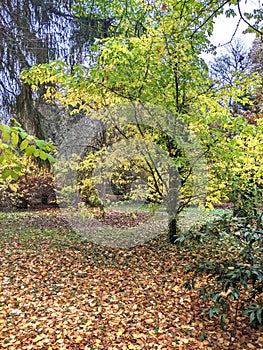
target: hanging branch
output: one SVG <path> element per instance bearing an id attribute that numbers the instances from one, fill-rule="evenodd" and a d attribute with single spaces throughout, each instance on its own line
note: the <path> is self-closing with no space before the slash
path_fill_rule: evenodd
<path id="1" fill-rule="evenodd" d="M 240 3 L 238 2 L 237 4 L 240 17 L 246 24 L 256 32 L 262 36 L 263 36 L 263 32 L 261 31 L 257 28 L 249 23 L 245 17 L 244 17 L 240 8 Z"/>

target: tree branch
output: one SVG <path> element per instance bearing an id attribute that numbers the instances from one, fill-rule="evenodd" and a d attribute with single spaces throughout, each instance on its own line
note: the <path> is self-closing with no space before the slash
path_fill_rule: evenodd
<path id="1" fill-rule="evenodd" d="M 240 2 L 237 3 L 237 4 L 240 17 L 246 24 L 256 32 L 262 36 L 263 36 L 263 32 L 261 31 L 257 28 L 249 23 L 244 17 L 240 8 Z"/>

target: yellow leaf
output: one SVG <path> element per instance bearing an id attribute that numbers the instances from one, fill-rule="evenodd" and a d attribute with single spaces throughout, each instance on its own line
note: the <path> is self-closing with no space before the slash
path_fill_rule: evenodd
<path id="1" fill-rule="evenodd" d="M 18 186 L 14 184 L 10 184 L 8 185 L 11 191 L 13 192 L 17 192 Z"/>
<path id="2" fill-rule="evenodd" d="M 133 334 L 133 338 L 138 339 L 142 337 L 144 336 L 142 334 L 134 333 Z"/>
<path id="3" fill-rule="evenodd" d="M 44 338 L 45 338 L 46 335 L 44 334 L 39 334 L 41 335 L 37 335 L 32 341 L 33 343 L 37 343 L 38 342 Z"/>
<path id="4" fill-rule="evenodd" d="M 102 310 L 102 307 L 100 305 L 98 308 L 98 309 L 99 314 Z"/>
<path id="5" fill-rule="evenodd" d="M 122 329 L 119 329 L 117 333 L 116 334 L 117 336 L 121 336 L 124 332 L 126 330 Z"/>
<path id="6" fill-rule="evenodd" d="M 154 320 L 152 319 L 147 319 L 144 321 L 148 324 L 150 324 L 154 322 Z"/>
<path id="7" fill-rule="evenodd" d="M 45 343 L 41 340 L 42 341 L 37 342 L 37 345 L 42 347 L 44 344 Z"/>
<path id="8" fill-rule="evenodd" d="M 259 337 L 257 340 L 258 342 L 263 343 L 263 337 Z"/>
<path id="9" fill-rule="evenodd" d="M 112 341 L 116 338 L 115 337 L 112 333 L 107 333 L 107 337 Z M 118 334 L 117 333 L 117 335 L 118 335 Z"/>
<path id="10" fill-rule="evenodd" d="M 78 343 L 80 343 L 82 341 L 82 337 L 81 336 L 77 336 L 77 338 L 75 338 L 75 342 Z"/>

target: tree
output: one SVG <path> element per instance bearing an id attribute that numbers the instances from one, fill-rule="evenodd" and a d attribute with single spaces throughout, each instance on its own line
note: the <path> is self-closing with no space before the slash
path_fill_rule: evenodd
<path id="1" fill-rule="evenodd" d="M 74 2 L 66 0 L 59 3 L 56 1 L 18 0 L 2 0 L 0 7 L 0 59 L 0 93 L 1 97 L 0 102 L 1 118 L 7 123 L 11 116 L 16 118 L 23 127 L 31 134 L 44 139 L 52 138 L 58 143 L 59 139 L 56 133 L 63 122 L 65 111 L 61 111 L 54 105 L 47 105 L 42 98 L 43 89 L 38 90 L 37 99 L 30 86 L 23 83 L 20 77 L 21 70 L 25 68 L 29 69 L 33 63 L 45 63 L 55 59 L 63 59 L 71 67 L 76 64 L 84 62 L 90 45 L 95 38 L 107 36 L 107 30 L 110 19 L 106 17 L 94 15 L 91 8 L 86 12 L 84 18 L 80 13 L 76 14 Z"/>
<path id="2" fill-rule="evenodd" d="M 248 85 L 244 82 L 251 73 L 254 70 L 250 68 L 253 67 L 251 52 L 249 55 L 240 39 L 239 41 L 229 44 L 227 53 L 214 59 L 210 66 L 210 73 L 214 83 L 220 88 L 220 86 L 230 87 L 239 85 L 243 83 L 244 87 Z M 259 94 L 260 84 L 260 79 L 252 91 L 249 87 L 243 90 L 242 95 L 234 98 L 230 94 L 229 105 L 231 112 L 235 118 L 244 117 L 249 125 L 254 125 L 255 133 L 253 131 L 251 135 L 256 140 L 261 134 L 260 125 L 259 126 L 261 95 Z M 247 170 L 247 182 L 251 184 L 244 187 L 240 185 L 240 181 L 237 181 L 237 185 L 233 184 L 233 194 L 231 200 L 234 204 L 234 211 L 236 215 L 243 216 L 247 215 L 250 210 L 251 215 L 255 210 L 258 199 L 260 182 L 259 183 L 253 169 Z M 244 140 L 244 146 L 243 150 L 245 153 L 245 146 L 246 142 Z M 240 159 L 243 159 L 242 154 L 240 154 Z M 247 164 L 242 164 L 245 169 Z M 236 174 L 236 181 L 238 178 L 238 174 Z M 247 139 L 247 145 L 250 143 Z M 237 130 L 235 134 L 237 135 Z"/>
<path id="3" fill-rule="evenodd" d="M 256 37 L 253 43 L 250 53 L 250 59 L 252 63 L 252 71 L 256 71 L 257 72 L 263 77 L 263 41 L 262 37 Z"/>
<path id="4" fill-rule="evenodd" d="M 209 4 L 193 0 L 185 2 L 166 1 L 165 5 L 161 2 L 147 3 L 138 0 L 130 1 L 130 7 L 125 8 L 128 19 L 138 16 L 134 10 L 139 4 L 139 21 L 141 30 L 135 30 L 134 25 L 139 22 L 117 20 L 117 30 L 116 35 L 96 42 L 93 48 L 94 63 L 89 66 L 78 66 L 70 71 L 65 63 L 55 62 L 51 64 L 33 66 L 30 72 L 23 72 L 24 83 L 37 85 L 45 82 L 47 90 L 45 95 L 49 99 L 55 99 L 65 106 L 71 108 L 72 113 L 84 112 L 92 117 L 92 111 L 95 117 L 103 122 L 106 128 L 115 128 L 127 141 L 136 138 L 156 142 L 168 156 L 170 160 L 167 179 L 160 177 L 156 163 L 148 160 L 148 166 L 155 169 L 157 175 L 167 189 L 167 209 L 169 216 L 169 240 L 175 243 L 177 236 L 178 214 L 183 208 L 196 200 L 194 190 L 194 167 L 205 154 L 210 163 L 209 175 L 214 182 L 208 189 L 207 201 L 214 201 L 221 196 L 224 189 L 226 197 L 229 192 L 227 188 L 229 179 L 233 178 L 231 170 L 231 163 L 240 152 L 244 144 L 237 148 L 238 138 L 228 138 L 228 134 L 232 135 L 241 130 L 247 130 L 245 118 L 234 119 L 227 102 L 230 96 L 241 101 L 244 90 L 253 88 L 253 76 L 232 86 L 224 86 L 220 89 L 212 89 L 206 65 L 200 57 L 201 52 L 210 48 L 209 37 L 213 28 L 213 17 L 223 12 L 226 2 L 213 2 Z M 194 149 L 191 137 L 194 130 L 201 145 L 198 151 Z M 132 106 L 132 111 L 124 110 L 119 114 L 115 106 L 127 103 Z M 122 114 L 138 117 L 138 111 L 144 115 L 147 121 L 135 119 L 123 119 Z M 119 9 L 123 2 L 116 1 Z M 49 87 L 49 83 L 56 83 L 55 87 Z M 157 109 L 150 106 L 158 106 L 158 113 L 153 113 Z M 165 118 L 162 111 L 168 111 Z M 227 4 L 232 4 L 236 1 L 228 1 Z M 114 10 L 110 3 L 109 11 Z M 102 112 L 107 107 L 108 113 Z M 101 4 L 97 2 L 99 10 Z"/>
<path id="5" fill-rule="evenodd" d="M 225 53 L 215 58 L 210 64 L 210 72 L 211 78 L 217 82 L 221 85 L 233 85 L 236 79 L 236 75 L 239 74 L 241 78 L 243 73 L 248 73 L 251 64 L 245 44 L 239 39 L 235 40 L 228 45 Z"/>

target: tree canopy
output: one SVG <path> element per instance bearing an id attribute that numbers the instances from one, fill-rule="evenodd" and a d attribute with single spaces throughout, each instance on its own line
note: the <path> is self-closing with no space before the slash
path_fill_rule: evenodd
<path id="1" fill-rule="evenodd" d="M 240 3 L 235 1 L 209 2 L 191 0 L 184 2 L 170 1 L 153 3 L 136 0 L 128 3 L 120 1 L 108 3 L 93 3 L 96 14 L 106 13 L 113 16 L 108 37 L 96 40 L 89 51 L 89 58 L 85 64 L 70 66 L 65 62 L 57 61 L 40 65 L 33 65 L 30 71 L 24 71 L 22 75 L 24 82 L 38 91 L 39 86 L 45 86 L 45 98 L 49 101 L 56 101 L 73 114 L 84 113 L 90 117 L 94 116 L 107 126 L 105 128 L 116 127 L 123 136 L 127 121 L 112 111 L 113 106 L 128 103 L 140 105 L 154 105 L 170 113 L 169 121 L 160 115 L 155 122 L 159 133 L 150 125 L 143 126 L 138 122 L 130 135 L 126 133 L 126 138 L 135 136 L 157 142 L 173 161 L 181 183 L 179 187 L 171 175 L 166 187 L 171 198 L 177 198 L 181 190 L 180 198 L 175 202 L 189 204 L 189 196 L 193 200 L 193 168 L 179 143 L 164 131 L 161 125 L 169 123 L 171 132 L 177 132 L 178 124 L 183 125 L 196 134 L 202 147 L 202 153 L 208 161 L 210 182 L 206 198 L 207 202 L 214 202 L 230 195 L 232 186 L 240 187 L 239 179 L 245 179 L 252 170 L 260 183 L 260 163 L 256 162 L 261 152 L 261 131 L 255 144 L 254 140 L 254 130 L 243 115 L 234 115 L 229 102 L 229 98 L 243 105 L 252 103 L 247 96 L 254 93 L 260 84 L 260 80 L 256 73 L 235 75 L 234 71 L 232 80 L 220 87 L 214 85 L 208 75 L 208 67 L 200 56 L 202 52 L 215 49 L 210 44 L 209 38 L 213 30 L 213 19 L 218 15 L 224 13 L 228 16 L 234 15 L 233 10 L 228 9 L 228 5 L 235 5 L 240 16 Z M 88 13 L 90 2 L 80 1 L 76 11 L 80 14 Z M 242 162 L 244 149 L 252 141 L 257 157 L 253 152 L 245 154 L 245 160 Z M 182 194 L 189 185 L 192 190 L 191 196 L 187 191 L 185 198 Z M 171 217 L 175 217 L 177 212 L 173 201 Z M 106 108 L 111 108 L 111 113 L 99 113 Z M 261 130 L 261 121 L 258 121 L 257 132 Z M 171 219 L 174 231 L 177 223 Z M 196 161 L 201 155 L 196 155 Z"/>
<path id="2" fill-rule="evenodd" d="M 54 106 L 47 106 L 41 97 L 44 91 L 39 91 L 37 95 L 33 95 L 31 88 L 20 79 L 21 69 L 28 69 L 35 63 L 45 63 L 55 59 L 63 59 L 70 67 L 74 65 L 85 61 L 88 49 L 94 38 L 103 37 L 107 35 L 108 18 L 104 16 L 100 17 L 93 14 L 92 10 L 83 17 L 80 13 L 76 13 L 74 2 L 65 0 L 59 3 L 55 1 L 48 1 L 26 0 L 21 1 L 11 0 L 3 0 L 0 6 L 1 19 L 0 24 L 1 31 L 0 36 L 1 57 L 0 70 L 0 103 L 1 119 L 6 122 L 12 117 L 16 118 L 22 126 L 30 133 L 41 138 L 46 138 L 50 137 L 56 141 L 56 131 L 62 121 L 62 112 Z"/>

